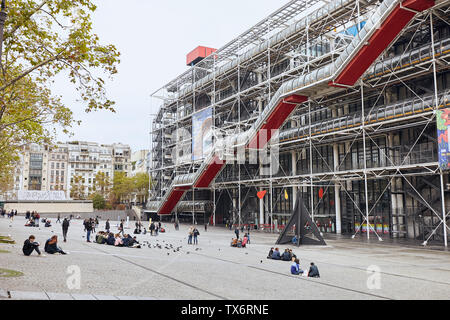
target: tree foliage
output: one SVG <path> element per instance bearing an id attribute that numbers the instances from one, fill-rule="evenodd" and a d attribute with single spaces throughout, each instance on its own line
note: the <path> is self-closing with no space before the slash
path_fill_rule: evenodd
<path id="1" fill-rule="evenodd" d="M 9 164 L 17 158 L 17 153 L 21 146 L 30 143 L 49 143 L 55 135 L 57 127 L 61 127 L 65 133 L 70 133 L 72 126 L 78 123 L 73 117 L 71 110 L 63 104 L 60 97 L 54 95 L 51 90 L 52 84 L 58 74 L 66 75 L 69 81 L 75 88 L 87 112 L 103 109 L 113 111 L 114 102 L 107 97 L 104 77 L 110 78 L 116 73 L 120 55 L 114 45 L 101 43 L 99 38 L 92 30 L 92 14 L 97 10 L 92 0 L 8 0 L 8 17 L 6 21 L 2 57 L 0 67 L 0 156 L 0 170 L 4 175 L 10 173 Z"/>
<path id="2" fill-rule="evenodd" d="M 109 176 L 107 176 L 105 172 L 100 171 L 96 174 L 95 178 L 94 191 L 101 195 L 103 198 L 107 198 L 109 195 L 112 185 L 110 181 Z"/>
<path id="3" fill-rule="evenodd" d="M 92 198 L 93 204 L 93 208 L 96 210 L 102 210 L 106 208 L 106 202 L 104 197 L 100 194 L 96 193 L 97 194 L 94 194 Z"/>
<path id="4" fill-rule="evenodd" d="M 125 173 L 120 171 L 116 171 L 114 175 L 112 192 L 116 200 L 121 201 L 127 200 L 132 201 L 135 196 L 139 197 L 142 199 L 146 199 L 149 189 L 149 185 L 150 179 L 148 173 L 140 173 L 132 177 L 127 177 Z"/>
<path id="5" fill-rule="evenodd" d="M 86 187 L 84 184 L 84 179 L 82 176 L 78 175 L 72 177 L 73 180 L 71 181 L 70 190 L 70 195 L 71 199 L 76 200 L 86 200 L 87 198 Z"/>

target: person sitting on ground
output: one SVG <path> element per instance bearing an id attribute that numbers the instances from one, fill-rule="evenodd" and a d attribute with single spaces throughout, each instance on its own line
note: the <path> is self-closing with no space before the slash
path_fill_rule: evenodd
<path id="1" fill-rule="evenodd" d="M 46 253 L 52 254 L 59 253 L 64 255 L 66 254 L 62 249 L 57 246 L 57 236 L 55 235 L 54 234 L 51 238 L 46 241 L 44 249 Z"/>
<path id="2" fill-rule="evenodd" d="M 134 237 L 132 238 L 129 234 L 128 236 L 130 239 L 128 245 L 129 247 L 136 248 L 141 248 L 141 246 L 139 242 L 138 242 L 136 237 Z"/>
<path id="3" fill-rule="evenodd" d="M 275 249 L 272 255 L 272 259 L 275 260 L 281 260 L 281 256 L 278 248 L 275 248 Z"/>
<path id="4" fill-rule="evenodd" d="M 247 234 L 246 234 L 243 239 L 242 242 L 242 247 L 245 248 L 247 243 L 248 243 L 248 238 Z"/>
<path id="5" fill-rule="evenodd" d="M 31 234 L 27 240 L 25 240 L 22 250 L 25 256 L 30 256 L 33 251 L 35 250 L 38 254 L 39 255 L 41 255 L 41 253 L 39 249 L 39 243 L 37 242 L 35 242 L 35 236 Z"/>
<path id="6" fill-rule="evenodd" d="M 115 238 L 113 233 L 109 233 L 108 238 L 107 237 L 106 243 L 107 245 L 111 245 L 114 246 L 115 244 Z"/>
<path id="7" fill-rule="evenodd" d="M 291 274 L 296 275 L 304 274 L 303 273 L 303 269 L 302 271 L 300 267 L 300 263 L 299 259 L 295 258 L 292 258 L 292 262 L 293 262 L 291 266 Z"/>
<path id="8" fill-rule="evenodd" d="M 25 225 L 27 227 L 34 227 L 35 225 L 34 221 L 33 219 L 29 219 Z"/>
<path id="9" fill-rule="evenodd" d="M 293 253 L 292 249 L 289 249 L 289 253 L 292 259 L 293 258 L 297 258 L 297 256 Z"/>
<path id="10" fill-rule="evenodd" d="M 115 237 L 115 241 L 114 246 L 122 247 L 123 246 L 123 242 L 120 236 L 120 234 L 116 234 Z"/>
<path id="11" fill-rule="evenodd" d="M 231 242 L 231 247 L 237 247 L 238 239 L 234 238 L 233 238 Z"/>
<path id="12" fill-rule="evenodd" d="M 96 238 L 96 242 L 99 244 L 105 244 L 107 239 L 107 235 L 108 236 L 105 232 L 101 231 L 97 233 Z"/>
<path id="13" fill-rule="evenodd" d="M 46 220 L 45 223 L 45 227 L 51 227 L 51 220 Z"/>
<path id="14" fill-rule="evenodd" d="M 311 261 L 310 268 L 308 273 L 308 277 L 320 278 L 319 270 L 318 269 L 316 265 L 312 262 Z"/>
<path id="15" fill-rule="evenodd" d="M 240 239 L 238 239 L 237 243 L 237 247 L 240 248 L 242 248 L 242 240 Z"/>
<path id="16" fill-rule="evenodd" d="M 130 240 L 132 239 L 130 235 L 129 234 L 125 234 L 125 235 L 122 239 L 123 248 L 124 247 L 129 247 L 130 245 Z"/>
<path id="17" fill-rule="evenodd" d="M 291 261 L 292 259 L 292 258 L 289 253 L 289 249 L 285 249 L 284 253 L 282 254 L 281 259 L 283 261 Z"/>
<path id="18" fill-rule="evenodd" d="M 273 251 L 274 253 L 274 248 L 272 247 L 269 252 L 267 258 L 268 259 L 272 259 Z"/>

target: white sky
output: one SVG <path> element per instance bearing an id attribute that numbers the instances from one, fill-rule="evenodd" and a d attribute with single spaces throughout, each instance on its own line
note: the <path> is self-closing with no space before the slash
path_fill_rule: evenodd
<path id="1" fill-rule="evenodd" d="M 157 111 L 151 109 L 150 94 L 186 70 L 186 54 L 199 45 L 219 48 L 271 13 L 285 4 L 288 0 L 229 0 L 225 1 L 201 0 L 169 0 L 165 1 L 143 0 L 93 0 L 99 6 L 93 17 L 94 25 L 94 32 L 98 34 L 102 42 L 115 44 L 122 55 L 118 73 L 113 81 L 107 84 L 108 96 L 116 102 L 116 113 L 102 111 L 86 114 L 82 105 L 76 101 L 77 93 L 65 78 L 59 77 L 54 87 L 54 93 L 62 95 L 65 103 L 73 110 L 75 118 L 83 121 L 80 126 L 74 128 L 75 136 L 70 138 L 62 134 L 57 139 L 61 141 L 78 140 L 105 143 L 121 142 L 130 145 L 132 150 L 149 149 L 150 141 L 150 114 Z"/>

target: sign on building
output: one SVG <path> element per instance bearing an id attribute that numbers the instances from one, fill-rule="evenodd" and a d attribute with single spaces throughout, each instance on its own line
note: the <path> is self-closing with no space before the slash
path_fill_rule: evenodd
<path id="1" fill-rule="evenodd" d="M 450 130 L 449 131 L 450 123 L 450 109 L 446 109 L 438 110 L 436 114 L 437 123 L 438 139 L 439 166 L 443 170 L 450 170 L 450 150 L 449 146 L 450 136 L 449 138 Z"/>
<path id="2" fill-rule="evenodd" d="M 63 201 L 67 200 L 66 196 L 64 191 L 29 191 L 21 190 L 23 191 L 18 191 L 18 201 Z"/>

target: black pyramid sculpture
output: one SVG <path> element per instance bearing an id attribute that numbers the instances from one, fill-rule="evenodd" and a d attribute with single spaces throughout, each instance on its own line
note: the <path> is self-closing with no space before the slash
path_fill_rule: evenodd
<path id="1" fill-rule="evenodd" d="M 297 239 L 297 246 L 304 245 L 327 245 L 320 233 L 316 225 L 312 220 L 311 217 L 306 208 L 301 195 L 300 191 L 297 196 L 297 199 L 293 213 L 288 223 L 283 231 L 280 235 L 276 243 L 277 244 L 281 244 L 292 243 L 293 236 L 296 235 Z M 316 239 L 307 236 L 313 234 Z M 294 232 L 290 231 L 295 227 Z"/>

